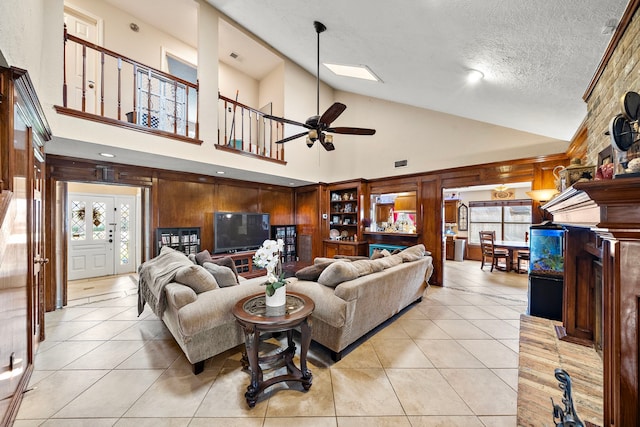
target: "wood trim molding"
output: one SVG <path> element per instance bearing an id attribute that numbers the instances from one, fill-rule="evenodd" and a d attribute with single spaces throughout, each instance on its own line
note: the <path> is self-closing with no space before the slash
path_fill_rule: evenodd
<path id="1" fill-rule="evenodd" d="M 193 144 L 201 145 L 204 141 L 180 135 L 169 132 L 151 128 L 137 124 L 131 123 L 125 121 L 88 113 L 61 106 L 55 105 L 54 107 L 57 113 L 69 116 L 83 119 L 129 129 L 153 135 L 174 139 Z"/>
<path id="2" fill-rule="evenodd" d="M 288 163 L 284 160 L 272 158 L 253 153 L 240 150 L 220 144 L 214 144 L 216 149 L 231 153 L 250 157 L 258 159 L 272 162 L 283 165 L 285 165 Z"/>
<path id="3" fill-rule="evenodd" d="M 586 102 L 589 98 L 602 75 L 619 43 L 631 22 L 634 15 L 640 5 L 640 0 L 630 0 L 617 27 L 593 76 L 582 98 Z"/>

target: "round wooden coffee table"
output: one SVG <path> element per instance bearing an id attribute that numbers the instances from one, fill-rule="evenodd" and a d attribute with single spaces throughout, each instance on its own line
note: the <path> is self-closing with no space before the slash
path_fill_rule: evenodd
<path id="1" fill-rule="evenodd" d="M 251 382 L 247 389 L 245 397 L 249 407 L 254 407 L 259 394 L 268 387 L 279 382 L 288 381 L 296 381 L 301 383 L 305 391 L 312 386 L 312 374 L 307 368 L 306 358 L 311 339 L 311 321 L 310 316 L 316 306 L 308 296 L 292 292 L 287 292 L 286 303 L 283 307 L 267 307 L 264 293 L 246 297 L 237 302 L 231 311 L 243 329 L 245 336 L 245 351 L 242 358 L 243 367 L 251 372 Z M 259 356 L 260 332 L 287 332 L 287 347 L 280 350 L 274 354 Z M 264 380 L 261 364 L 267 364 L 271 367 L 278 367 L 283 365 L 287 367 L 287 373 Z M 299 326 L 301 331 L 300 368 L 296 367 L 293 361 L 296 349 L 293 339 L 293 329 Z"/>

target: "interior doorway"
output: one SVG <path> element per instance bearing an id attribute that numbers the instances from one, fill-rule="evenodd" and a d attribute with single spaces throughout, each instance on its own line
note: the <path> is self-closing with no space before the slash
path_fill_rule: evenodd
<path id="1" fill-rule="evenodd" d="M 135 273 L 141 258 L 139 244 L 141 233 L 141 188 L 134 187 L 98 184 L 68 183 L 65 206 L 66 220 L 65 228 L 68 232 L 65 244 L 67 248 L 66 267 L 68 283 L 64 287 L 77 280 L 96 280 L 119 276 L 125 276 Z M 105 291 L 100 286 L 82 286 L 84 297 L 91 296 L 91 289 L 95 289 L 96 293 Z"/>

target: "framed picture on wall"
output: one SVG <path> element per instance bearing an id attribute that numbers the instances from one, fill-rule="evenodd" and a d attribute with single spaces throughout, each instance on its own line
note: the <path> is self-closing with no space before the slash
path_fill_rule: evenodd
<path id="1" fill-rule="evenodd" d="M 467 231 L 468 229 L 468 208 L 463 202 L 458 208 L 458 230 L 461 231 Z"/>

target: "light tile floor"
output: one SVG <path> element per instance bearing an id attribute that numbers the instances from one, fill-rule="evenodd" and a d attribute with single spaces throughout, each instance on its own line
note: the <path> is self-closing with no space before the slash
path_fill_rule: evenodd
<path id="1" fill-rule="evenodd" d="M 516 426 L 516 413 L 519 315 L 526 311 L 527 276 L 513 273 L 481 271 L 478 261 L 447 262 L 445 270 L 445 287 L 431 287 L 424 299 L 370 335 L 338 363 L 333 363 L 323 348 L 313 344 L 308 358 L 314 378 L 311 390 L 305 394 L 297 383 L 273 385 L 251 410 L 242 398 L 250 377 L 240 365 L 241 347 L 207 361 L 204 372 L 194 377 L 191 367 L 161 321 L 147 309 L 137 318 L 135 287 L 129 275 L 116 277 L 117 288 L 93 296 L 79 292 L 71 298 L 69 307 L 46 314 L 46 339 L 38 349 L 33 374 L 15 423 L 15 427 L 38 426 L 190 426 L 261 427 L 280 426 L 336 426 L 359 427 L 382 426 Z M 274 345 L 273 338 L 264 345 Z"/>

